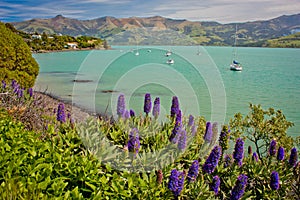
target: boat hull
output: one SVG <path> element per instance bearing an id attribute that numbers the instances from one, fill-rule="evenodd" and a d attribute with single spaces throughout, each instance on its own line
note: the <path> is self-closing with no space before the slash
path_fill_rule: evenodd
<path id="1" fill-rule="evenodd" d="M 230 65 L 230 70 L 235 71 L 242 71 L 242 66 L 236 65 L 232 65 L 234 64 Z"/>

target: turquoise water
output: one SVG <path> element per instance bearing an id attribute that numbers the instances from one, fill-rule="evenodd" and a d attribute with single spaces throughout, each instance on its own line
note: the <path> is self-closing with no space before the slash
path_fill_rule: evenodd
<path id="1" fill-rule="evenodd" d="M 161 97 L 162 111 L 162 121 L 169 112 L 172 96 L 179 96 L 180 106 L 184 114 L 203 115 L 209 120 L 225 123 L 237 112 L 244 114 L 249 112 L 248 107 L 249 103 L 261 104 L 263 108 L 273 107 L 282 110 L 287 119 L 295 123 L 295 127 L 288 130 L 290 135 L 297 136 L 300 125 L 300 49 L 241 48 L 238 49 L 239 60 L 243 66 L 243 72 L 235 72 L 228 70 L 232 57 L 232 47 L 200 47 L 201 55 L 197 55 L 198 47 L 139 47 L 137 56 L 135 47 L 117 46 L 112 50 L 102 51 L 79 51 L 39 54 L 34 55 L 40 66 L 40 72 L 34 89 L 50 92 L 91 111 L 115 113 L 115 106 L 117 98 L 120 93 L 125 93 L 128 108 L 133 108 L 138 115 L 143 113 L 143 97 L 146 92 L 150 92 L 153 100 L 157 96 Z M 176 62 L 172 65 L 166 64 L 167 58 L 165 54 L 166 50 L 170 50 L 174 53 L 170 57 Z M 91 81 L 89 82 L 75 82 L 72 80 Z"/>

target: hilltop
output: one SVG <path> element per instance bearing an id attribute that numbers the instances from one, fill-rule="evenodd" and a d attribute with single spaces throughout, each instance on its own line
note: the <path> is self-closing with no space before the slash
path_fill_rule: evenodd
<path id="1" fill-rule="evenodd" d="M 232 45 L 234 39 L 235 27 L 238 26 L 238 44 L 246 46 L 267 40 L 295 33 L 300 31 L 300 13 L 293 15 L 285 15 L 269 20 L 240 23 L 235 23 L 223 24 L 216 22 L 207 22 L 172 19 L 159 16 L 141 18 L 143 17 L 118 18 L 107 16 L 89 20 L 80 20 L 68 18 L 61 15 L 48 19 L 34 19 L 26 21 L 12 23 L 16 29 L 27 32 L 35 32 L 51 34 L 62 34 L 74 36 L 86 35 L 103 38 L 107 39 L 111 44 L 165 44 L 184 45 L 189 44 L 212 45 Z"/>

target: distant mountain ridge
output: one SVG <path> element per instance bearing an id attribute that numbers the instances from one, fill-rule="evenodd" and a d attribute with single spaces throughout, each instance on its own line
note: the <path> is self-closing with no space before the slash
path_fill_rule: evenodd
<path id="1" fill-rule="evenodd" d="M 223 24 L 216 22 L 206 22 L 172 19 L 159 16 L 149 17 L 143 17 L 118 18 L 107 16 L 90 20 L 80 20 L 68 18 L 61 15 L 47 19 L 34 19 L 26 21 L 12 23 L 16 29 L 27 32 L 36 32 L 40 33 L 45 32 L 48 34 L 57 34 L 59 33 L 73 36 L 86 35 L 104 38 L 113 43 L 122 44 L 177 44 L 185 45 L 189 44 L 212 45 L 232 45 L 234 40 L 235 26 L 238 25 L 238 45 L 247 45 L 256 44 L 261 41 L 276 38 L 296 32 L 300 31 L 300 13 L 293 15 L 285 15 L 269 20 L 240 23 L 235 23 Z"/>

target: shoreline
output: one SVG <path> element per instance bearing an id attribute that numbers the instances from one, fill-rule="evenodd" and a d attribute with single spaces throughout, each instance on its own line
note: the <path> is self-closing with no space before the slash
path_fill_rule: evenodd
<path id="1" fill-rule="evenodd" d="M 64 52 L 80 51 L 84 51 L 99 50 L 110 50 L 111 48 L 111 47 L 107 49 L 103 48 L 89 48 L 73 49 L 69 49 L 53 50 L 43 50 L 35 51 L 31 51 L 31 53 L 36 54 L 45 53 L 49 53 Z"/>
<path id="2" fill-rule="evenodd" d="M 38 91 L 34 91 L 35 95 L 37 98 L 41 98 L 45 104 L 44 111 L 45 109 L 45 114 L 50 116 L 54 114 L 54 110 L 58 110 L 57 109 L 59 103 L 64 103 L 65 107 L 65 111 L 66 115 L 70 113 L 72 118 L 74 119 L 75 123 L 79 123 L 83 122 L 92 117 L 97 118 L 104 116 L 100 113 L 95 113 L 87 110 L 77 105 L 73 104 L 69 101 L 63 99 L 50 93 Z"/>

